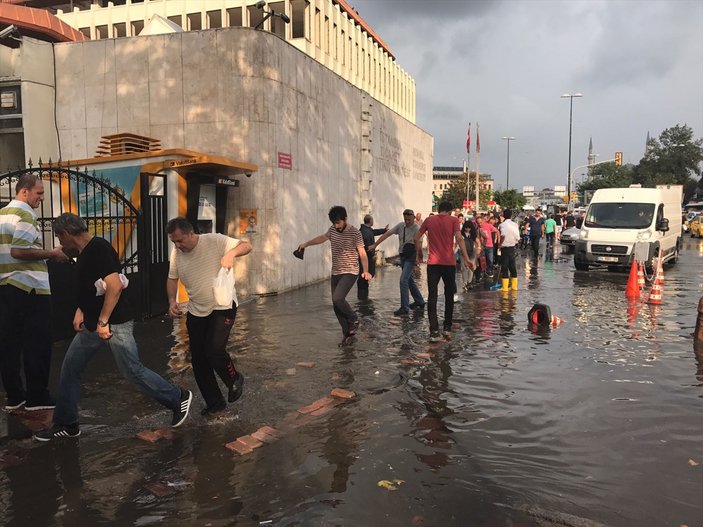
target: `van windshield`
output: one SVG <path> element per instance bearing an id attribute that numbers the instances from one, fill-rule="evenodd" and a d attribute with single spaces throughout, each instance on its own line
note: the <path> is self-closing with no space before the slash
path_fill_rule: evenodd
<path id="1" fill-rule="evenodd" d="M 595 227 L 625 229 L 642 229 L 651 226 L 655 211 L 655 205 L 650 203 L 591 203 L 585 221 L 585 227 Z"/>

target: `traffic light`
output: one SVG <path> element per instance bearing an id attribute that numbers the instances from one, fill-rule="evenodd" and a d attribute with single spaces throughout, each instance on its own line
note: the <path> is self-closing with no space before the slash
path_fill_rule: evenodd
<path id="1" fill-rule="evenodd" d="M 618 151 L 619 152 L 615 152 L 615 165 L 617 166 L 621 166 L 622 164 L 622 152 Z"/>

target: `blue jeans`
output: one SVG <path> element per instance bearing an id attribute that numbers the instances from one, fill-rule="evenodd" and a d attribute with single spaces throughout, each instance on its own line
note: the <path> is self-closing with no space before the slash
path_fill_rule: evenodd
<path id="1" fill-rule="evenodd" d="M 409 311 L 409 296 L 412 295 L 413 299 L 417 304 L 424 305 L 425 301 L 413 277 L 413 272 L 415 265 L 415 259 L 401 259 L 400 295 L 401 297 L 401 309 L 405 311 Z"/>
<path id="2" fill-rule="evenodd" d="M 486 259 L 486 271 L 489 275 L 493 273 L 494 265 L 494 247 L 485 247 L 484 252 Z"/>
<path id="3" fill-rule="evenodd" d="M 133 336 L 133 320 L 125 323 L 111 325 L 110 329 L 113 334 L 110 340 L 103 341 L 96 332 L 85 330 L 75 335 L 66 353 L 61 370 L 58 399 L 53 416 L 53 422 L 58 425 L 76 425 L 79 421 L 78 409 L 83 371 L 95 354 L 107 347 L 111 350 L 119 370 L 124 378 L 135 385 L 145 394 L 171 410 L 177 409 L 180 404 L 180 388 L 167 382 L 159 375 L 145 367 L 139 359 L 137 346 Z"/>

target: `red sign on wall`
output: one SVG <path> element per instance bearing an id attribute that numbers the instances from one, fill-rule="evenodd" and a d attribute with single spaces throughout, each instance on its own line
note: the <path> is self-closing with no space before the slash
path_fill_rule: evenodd
<path id="1" fill-rule="evenodd" d="M 292 168 L 292 156 L 290 153 L 286 153 L 278 152 L 278 168 L 286 169 L 291 170 Z"/>

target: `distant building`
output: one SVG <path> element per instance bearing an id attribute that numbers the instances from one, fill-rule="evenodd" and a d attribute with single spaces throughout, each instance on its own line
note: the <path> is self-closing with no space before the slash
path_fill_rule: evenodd
<path id="1" fill-rule="evenodd" d="M 526 200 L 526 204 L 538 208 L 546 208 L 552 206 L 564 205 L 564 199 L 566 195 L 566 186 L 562 185 L 557 185 L 551 188 L 545 188 L 535 191 L 534 186 L 524 186 L 522 193 Z"/>

